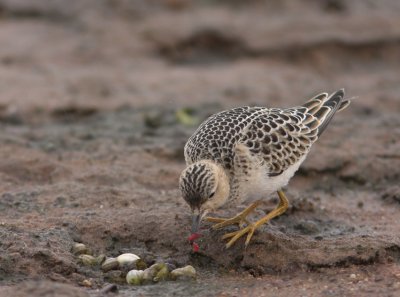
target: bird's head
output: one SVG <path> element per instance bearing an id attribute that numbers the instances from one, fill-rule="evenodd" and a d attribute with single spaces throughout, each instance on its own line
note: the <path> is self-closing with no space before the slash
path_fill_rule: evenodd
<path id="1" fill-rule="evenodd" d="M 193 213 L 192 226 L 192 234 L 197 233 L 202 219 L 206 214 L 220 207 L 226 202 L 229 195 L 230 188 L 229 183 L 229 179 L 224 170 L 223 167 L 212 161 L 208 160 L 202 160 L 188 166 L 181 174 L 179 182 L 179 186 L 184 199 L 189 205 Z"/>

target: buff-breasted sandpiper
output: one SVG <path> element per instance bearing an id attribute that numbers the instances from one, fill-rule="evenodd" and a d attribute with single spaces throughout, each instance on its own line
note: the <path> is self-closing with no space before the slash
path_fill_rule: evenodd
<path id="1" fill-rule="evenodd" d="M 290 108 L 241 107 L 217 113 L 205 120 L 187 142 L 184 149 L 184 153 L 187 166 L 183 171 L 180 177 L 179 184 L 183 197 L 190 207 L 193 213 L 192 234 L 198 234 L 200 224 L 203 219 L 215 223 L 213 229 L 219 229 L 226 226 L 236 224 L 240 227 L 238 231 L 225 234 L 222 239 L 229 239 L 225 247 L 229 247 L 243 235 L 247 234 L 245 245 L 249 244 L 255 230 L 273 218 L 279 216 L 287 210 L 289 203 L 282 189 L 289 181 L 307 156 L 312 146 L 324 131 L 336 112 L 345 109 L 351 101 L 344 98 L 344 90 L 339 90 L 330 95 L 323 93 L 312 98 L 302 105 Z M 247 216 L 266 198 L 275 191 L 278 193 L 279 203 L 277 207 L 261 219 L 253 223 L 247 220 Z M 230 219 L 206 217 L 207 213 L 213 212 L 220 207 L 227 207 L 237 205 L 244 202 L 252 203 L 248 208 Z M 197 236 L 191 236 L 192 240 Z"/>

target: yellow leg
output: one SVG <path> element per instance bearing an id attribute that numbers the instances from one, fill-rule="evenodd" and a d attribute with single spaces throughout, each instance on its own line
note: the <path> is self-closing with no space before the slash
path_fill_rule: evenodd
<path id="1" fill-rule="evenodd" d="M 226 239 L 231 238 L 229 242 L 226 244 L 226 248 L 230 247 L 242 236 L 247 233 L 247 237 L 245 243 L 246 248 L 253 235 L 255 230 L 273 218 L 278 216 L 284 213 L 288 209 L 289 203 L 284 193 L 281 190 L 277 191 L 280 201 L 277 207 L 272 211 L 262 218 L 256 222 L 252 224 L 250 224 L 246 227 L 240 230 L 230 233 L 226 234 L 221 238 Z"/>
<path id="2" fill-rule="evenodd" d="M 248 220 L 246 218 L 250 213 L 254 211 L 254 209 L 262 202 L 260 201 L 256 201 L 240 213 L 239 214 L 232 218 L 219 218 L 207 217 L 204 219 L 210 222 L 217 223 L 212 228 L 215 230 L 231 225 L 238 224 L 241 228 L 245 223 L 249 224 Z"/>

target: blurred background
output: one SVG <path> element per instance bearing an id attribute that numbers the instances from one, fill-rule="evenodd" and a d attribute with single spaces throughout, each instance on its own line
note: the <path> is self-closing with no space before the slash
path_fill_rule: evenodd
<path id="1" fill-rule="evenodd" d="M 99 109 L 114 108 L 127 104 L 137 106 L 153 104 L 198 104 L 206 102 L 218 102 L 229 107 L 251 103 L 272 106 L 290 106 L 322 91 L 331 91 L 344 87 L 348 95 L 361 97 L 353 109 L 387 111 L 396 107 L 400 85 L 399 65 L 400 61 L 400 2 L 393 0 L 374 1 L 364 0 L 302 0 L 265 1 L 257 0 L 242 1 L 184 0 L 68 0 L 0 0 L 0 102 L 4 108 L 23 110 L 52 109 L 65 105 L 94 106 Z"/>
<path id="2" fill-rule="evenodd" d="M 204 288 L 213 296 L 262 296 L 266 291 L 275 296 L 299 296 L 301 291 L 317 296 L 400 296 L 400 240 L 399 236 L 400 166 L 400 0 L 245 0 L 0 0 L 0 296 L 43 296 L 47 292 L 67 292 L 64 296 L 87 296 L 87 291 L 75 288 L 85 285 L 94 297 L 96 290 L 116 280 L 96 268 L 83 267 L 70 249 L 77 242 L 84 243 L 97 255 L 117 256 L 124 252 L 135 252 L 149 263 L 168 259 L 180 267 L 192 263 L 200 273 L 199 282 L 142 287 L 143 296 L 204 296 Z M 181 197 L 178 188 L 178 178 L 184 166 L 183 145 L 202 120 L 212 113 L 235 106 L 256 105 L 271 107 L 293 107 L 321 92 L 331 92 L 345 87 L 347 97 L 355 97 L 350 107 L 336 116 L 291 182 L 287 192 L 291 203 L 289 211 L 261 230 L 246 251 L 241 242 L 225 251 L 220 232 L 208 232 L 200 243 L 201 255 L 193 255 L 186 239 L 190 229 L 190 210 Z M 260 209 L 260 214 L 275 206 L 275 200 L 269 199 L 265 209 Z M 232 208 L 216 216 L 232 215 Z M 36 280 L 22 285 L 21 280 Z M 129 292 L 137 289 L 122 287 Z"/>

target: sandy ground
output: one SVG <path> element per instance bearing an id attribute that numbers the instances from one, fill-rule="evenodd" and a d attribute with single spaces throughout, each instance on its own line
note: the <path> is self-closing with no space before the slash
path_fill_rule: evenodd
<path id="1" fill-rule="evenodd" d="M 87 268 L 80 264 L 70 250 L 75 242 L 84 242 L 97 255 L 117 256 L 123 252 L 135 252 L 148 262 L 167 261 L 178 266 L 191 264 L 198 270 L 199 278 L 191 282 L 172 282 L 136 287 L 118 284 L 119 296 L 400 296 L 400 43 L 400 4 L 396 1 L 255 1 L 235 1 L 41 0 L 0 0 L 0 296 L 106 296 L 101 290 L 111 281 L 99 268 Z M 242 240 L 226 251 L 220 238 L 226 231 L 206 231 L 200 242 L 200 253 L 194 254 L 186 239 L 189 233 L 190 214 L 177 189 L 177 180 L 184 166 L 183 145 L 196 127 L 178 120 L 176 113 L 188 107 L 198 121 L 225 108 L 250 104 L 277 107 L 295 106 L 321 91 L 332 91 L 344 87 L 349 97 L 357 97 L 349 108 L 338 115 L 316 145 L 286 191 L 291 203 L 289 211 L 260 230 L 245 251 Z M 254 217 L 260 216 L 274 207 L 277 198 L 272 196 Z M 234 215 L 236 208 L 218 211 L 217 216 Z"/>

